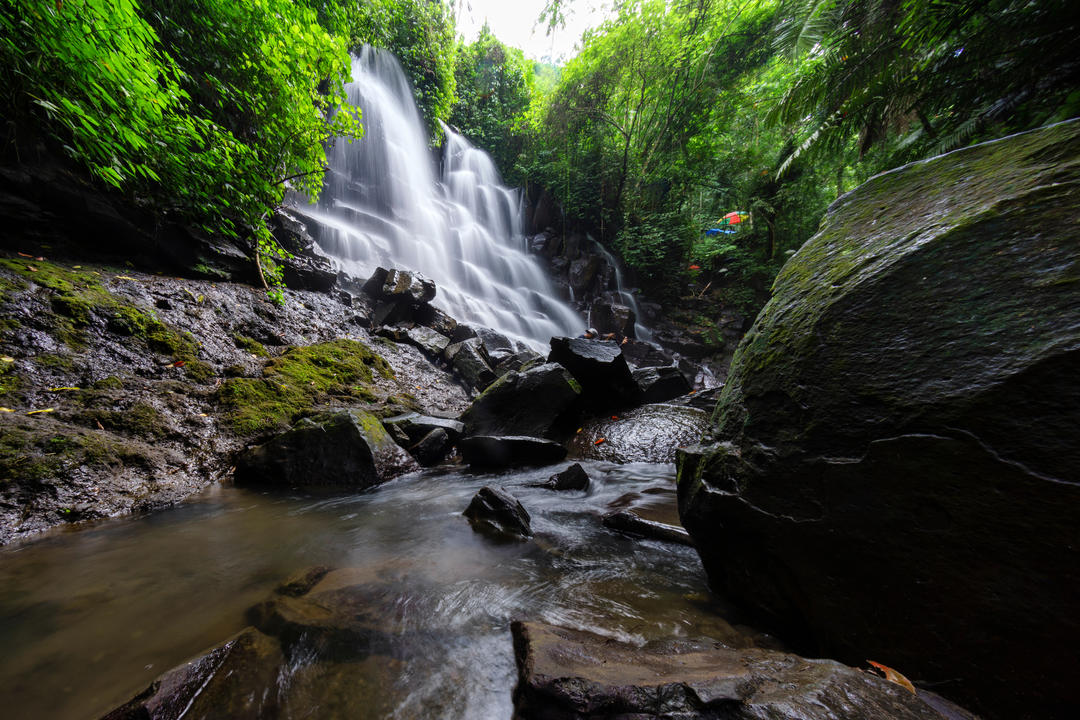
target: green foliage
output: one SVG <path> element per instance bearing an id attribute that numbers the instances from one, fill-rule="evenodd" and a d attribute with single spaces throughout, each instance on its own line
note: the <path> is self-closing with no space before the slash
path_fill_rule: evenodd
<path id="1" fill-rule="evenodd" d="M 411 83 L 417 103 L 427 121 L 430 133 L 437 136 L 440 132 L 439 121 L 447 121 L 455 101 L 455 34 L 453 20 L 446 4 L 438 0 L 364 0 L 360 2 L 348 2 L 344 0 L 302 0 L 305 4 L 317 10 L 320 22 L 334 35 L 345 38 L 350 50 L 356 51 L 365 44 L 393 51 Z"/>
<path id="2" fill-rule="evenodd" d="M 207 232 L 238 236 L 254 233 L 263 251 L 273 245 L 264 218 L 283 198 L 286 184 L 313 197 L 319 192 L 325 159 L 323 143 L 334 136 L 358 137 L 359 119 L 351 113 L 329 113 L 343 100 L 349 65 L 345 44 L 318 25 L 314 11 L 286 0 L 217 1 L 195 4 L 178 0 L 64 0 L 13 0 L 0 7 L 0 89 L 12 111 L 18 132 L 27 133 L 35 126 L 101 182 L 137 196 L 160 211 L 200 226 Z"/>
<path id="3" fill-rule="evenodd" d="M 457 50 L 455 70 L 458 100 L 454 106 L 448 122 L 471 141 L 489 152 L 503 175 L 514 180 L 514 168 L 524 144 L 523 125 L 532 100 L 534 77 L 533 63 L 525 58 L 520 50 L 507 47 L 496 38 L 485 24 L 476 42 L 468 45 L 460 45 Z"/>

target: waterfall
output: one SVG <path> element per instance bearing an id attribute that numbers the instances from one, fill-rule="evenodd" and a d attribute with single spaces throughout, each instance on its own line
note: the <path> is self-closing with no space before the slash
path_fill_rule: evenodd
<path id="1" fill-rule="evenodd" d="M 635 337 L 639 340 L 652 343 L 653 335 L 651 331 L 642 321 L 642 314 L 635 295 L 624 288 L 622 271 L 621 266 L 612 253 L 590 235 L 588 238 L 592 243 L 596 252 L 598 252 L 613 269 L 616 288 L 615 292 L 620 301 L 632 309 L 635 315 Z"/>
<path id="2" fill-rule="evenodd" d="M 347 86 L 349 102 L 361 108 L 364 138 L 350 143 L 338 139 L 328 151 L 329 169 L 322 197 L 317 205 L 293 208 L 304 216 L 310 232 L 342 271 L 363 280 L 378 266 L 416 271 L 435 281 L 439 289 L 434 304 L 461 321 L 487 326 L 538 349 L 545 349 L 551 336 L 578 334 L 585 322 L 570 306 L 557 299 L 546 273 L 526 251 L 519 192 L 505 187 L 490 157 L 444 126 L 445 138 L 440 172 L 428 147 L 424 126 L 410 87 L 396 59 L 389 52 L 367 47 L 352 61 L 352 82 Z"/>

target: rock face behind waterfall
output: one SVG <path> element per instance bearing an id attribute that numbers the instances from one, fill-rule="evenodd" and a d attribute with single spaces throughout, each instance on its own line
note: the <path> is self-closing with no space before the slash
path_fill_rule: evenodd
<path id="1" fill-rule="evenodd" d="M 1080 318 L 1080 121 L 1073 121 L 960 151 L 878 176 L 836 202 L 820 230 L 779 273 L 771 299 L 742 343 L 716 410 L 710 443 L 682 452 L 679 463 L 679 506 L 713 583 L 807 651 L 828 654 L 848 662 L 878 659 L 995 718 L 1078 717 L 1072 673 L 1080 640 L 1080 492 Z"/>

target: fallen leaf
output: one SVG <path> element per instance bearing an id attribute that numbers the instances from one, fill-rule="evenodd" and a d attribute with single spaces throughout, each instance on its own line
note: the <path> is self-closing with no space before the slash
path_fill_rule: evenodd
<path id="1" fill-rule="evenodd" d="M 167 367 L 171 367 L 178 368 L 186 366 L 186 362 L 182 360 L 176 360 Z"/>
<path id="2" fill-rule="evenodd" d="M 198 416 L 201 417 L 208 417 L 207 413 L 199 413 Z"/>
<path id="3" fill-rule="evenodd" d="M 134 278 L 129 276 L 123 275 L 118 275 L 113 277 L 115 279 L 119 280 L 138 281 Z"/>
<path id="4" fill-rule="evenodd" d="M 101 423 L 97 420 L 95 420 L 96 426 L 97 424 L 98 429 L 104 431 L 105 429 Z"/>
<path id="5" fill-rule="evenodd" d="M 34 272 L 38 272 L 38 270 L 36 267 L 28 265 L 27 268 L 29 271 Z"/>
<path id="6" fill-rule="evenodd" d="M 38 257 L 33 258 L 38 261 L 42 262 L 46 259 L 42 256 L 38 256 Z"/>
<path id="7" fill-rule="evenodd" d="M 698 391 L 694 390 L 690 390 L 688 394 L 691 395 L 695 394 Z"/>
<path id="8" fill-rule="evenodd" d="M 8 363 L 13 363 L 15 359 L 9 356 L 0 356 L 0 361 Z"/>
<path id="9" fill-rule="evenodd" d="M 73 386 L 63 386 L 61 387 L 57 387 L 49 388 L 48 391 L 50 392 L 73 391 L 77 391 L 81 389 Z"/>
<path id="10" fill-rule="evenodd" d="M 54 412 L 54 408 L 47 408 L 43 409 L 29 411 L 25 414 L 32 415 L 44 413 L 50 413 Z"/>
<path id="11" fill-rule="evenodd" d="M 75 265 L 71 267 L 74 269 L 82 269 L 82 266 L 80 265 Z"/>
<path id="12" fill-rule="evenodd" d="M 594 442 L 594 446 L 606 442 L 606 438 L 600 438 L 595 441 Z"/>
<path id="13" fill-rule="evenodd" d="M 14 413 L 13 412 L 15 411 L 13 409 L 5 407 L 0 407 L 0 412 Z"/>
<path id="14" fill-rule="evenodd" d="M 584 428 L 578 428 L 576 431 L 576 433 L 581 433 L 583 429 Z"/>
<path id="15" fill-rule="evenodd" d="M 17 255 L 21 257 L 28 258 L 32 258 L 33 256 L 32 255 L 21 252 L 17 252 Z"/>
<path id="16" fill-rule="evenodd" d="M 613 420 L 617 420 L 620 418 L 616 415 L 612 415 L 611 418 Z"/>
<path id="17" fill-rule="evenodd" d="M 894 669 L 871 660 L 866 660 L 869 664 L 883 672 L 886 680 L 895 684 L 902 686 L 913 694 L 916 694 L 916 690 L 912 683 L 902 674 Z"/>

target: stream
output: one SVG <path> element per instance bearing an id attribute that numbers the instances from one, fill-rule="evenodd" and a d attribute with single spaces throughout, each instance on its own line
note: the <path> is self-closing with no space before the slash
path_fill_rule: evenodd
<path id="1" fill-rule="evenodd" d="M 324 496 L 261 493 L 220 486 L 170 510 L 52 534 L 0 550 L 0 681 L 9 718 L 93 719 L 131 698 L 162 672 L 219 643 L 245 626 L 244 610 L 263 599 L 287 576 L 314 565 L 368 568 L 378 576 L 392 652 L 354 662 L 325 662 L 315 653 L 291 657 L 288 670 L 277 677 L 286 717 L 326 717 L 347 711 L 350 717 L 510 718 L 516 673 L 508 624 L 514 619 L 539 620 L 588 630 L 632 642 L 690 634 L 742 645 L 743 636 L 720 617 L 695 552 L 687 547 L 625 538 L 602 527 L 599 517 L 613 507 L 652 502 L 671 509 L 675 475 L 673 465 L 582 463 L 593 479 L 588 491 L 558 493 L 530 486 L 566 465 L 488 475 L 451 467 L 422 471 L 360 494 Z M 477 490 L 486 483 L 508 487 L 531 513 L 535 538 L 525 542 L 498 542 L 474 531 L 461 513 Z"/>

